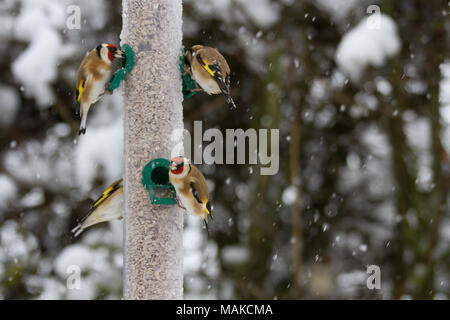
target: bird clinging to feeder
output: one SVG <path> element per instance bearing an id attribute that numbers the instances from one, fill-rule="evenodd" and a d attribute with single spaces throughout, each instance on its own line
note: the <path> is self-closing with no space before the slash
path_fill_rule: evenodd
<path id="1" fill-rule="evenodd" d="M 180 200 L 181 204 L 189 214 L 200 216 L 204 221 L 207 229 L 208 216 L 212 217 L 212 213 L 211 204 L 209 200 L 209 194 L 207 182 L 200 170 L 190 163 L 188 159 L 180 157 L 171 159 L 169 175 L 170 183 L 174 186 L 177 195 Z"/>
<path id="2" fill-rule="evenodd" d="M 227 62 L 220 52 L 213 48 L 201 45 L 193 45 L 186 53 L 186 62 L 189 68 L 186 72 L 191 72 L 194 79 L 204 91 L 210 95 L 213 94 L 223 94 L 229 104 L 236 108 L 236 106 L 230 94 L 230 76 L 231 72 Z"/>
<path id="3" fill-rule="evenodd" d="M 94 203 L 87 214 L 72 231 L 76 237 L 86 229 L 91 226 L 102 222 L 111 221 L 116 219 L 120 220 L 123 216 L 124 206 L 123 179 L 120 179 L 111 184 Z"/>
<path id="4" fill-rule="evenodd" d="M 91 50 L 87 56 L 82 61 L 77 73 L 77 79 L 76 102 L 79 109 L 81 120 L 81 124 L 79 130 L 79 135 L 85 134 L 86 130 L 87 117 L 90 106 L 96 102 L 106 93 L 108 93 L 107 88 L 112 75 L 112 62 L 118 58 L 124 58 L 123 52 L 114 45 L 104 43 Z"/>

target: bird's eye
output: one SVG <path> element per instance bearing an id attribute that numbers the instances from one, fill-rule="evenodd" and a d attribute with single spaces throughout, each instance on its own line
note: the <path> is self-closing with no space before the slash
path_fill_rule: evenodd
<path id="1" fill-rule="evenodd" d="M 111 52 L 113 52 L 117 51 L 117 48 L 111 46 L 109 48 L 108 46 L 108 50 Z"/>

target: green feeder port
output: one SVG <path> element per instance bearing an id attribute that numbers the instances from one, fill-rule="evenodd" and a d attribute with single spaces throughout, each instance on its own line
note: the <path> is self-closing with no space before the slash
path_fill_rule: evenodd
<path id="1" fill-rule="evenodd" d="M 150 195 L 150 200 L 152 204 L 165 205 L 172 205 L 176 204 L 176 193 L 175 189 L 169 180 L 169 173 L 170 161 L 166 159 L 162 158 L 158 158 L 149 162 L 144 168 L 142 172 L 142 182 L 144 186 L 148 191 Z M 172 196 L 169 195 L 165 196 L 158 196 L 157 193 L 162 194 L 172 194 Z"/>
<path id="2" fill-rule="evenodd" d="M 134 53 L 132 49 L 128 44 L 124 44 L 121 48 L 122 52 L 126 55 L 124 59 L 122 59 L 122 68 L 118 69 L 111 78 L 108 87 L 108 91 L 112 92 L 117 88 L 118 88 L 121 82 L 125 77 L 127 73 L 131 71 L 134 65 Z"/>

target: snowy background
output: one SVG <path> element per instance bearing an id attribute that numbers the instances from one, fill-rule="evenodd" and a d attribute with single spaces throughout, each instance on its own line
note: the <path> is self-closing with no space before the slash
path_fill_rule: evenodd
<path id="1" fill-rule="evenodd" d="M 185 47 L 200 43 L 219 48 L 232 67 L 232 93 L 239 110 L 229 111 L 224 98 L 198 94 L 184 102 L 185 127 L 192 130 L 193 120 L 203 120 L 203 128 L 280 128 L 280 172 L 274 176 L 260 176 L 256 166 L 202 165 L 211 188 L 215 212 L 208 239 L 199 219 L 186 216 L 184 234 L 185 298 L 310 299 L 318 298 L 371 299 L 448 299 L 450 295 L 450 223 L 449 204 L 450 170 L 448 154 L 450 150 L 450 3 L 445 1 L 285 0 L 281 1 L 259 0 L 184 0 L 183 29 Z M 123 174 L 123 129 L 121 89 L 103 99 L 90 111 L 88 135 L 77 138 L 79 122 L 73 106 L 76 70 L 85 53 L 103 41 L 118 44 L 121 27 L 121 1 L 94 0 L 2 0 L 0 6 L 0 299 L 120 299 L 122 295 L 122 222 L 118 221 L 92 228 L 76 239 L 70 238 L 70 230 L 100 192 Z M 366 284 L 368 264 L 381 266 L 381 290 L 368 290 Z M 80 291 L 66 288 L 67 269 L 71 264 L 80 266 L 82 275 Z M 66 25 L 69 5 L 81 7 L 81 30 L 69 30 Z"/>

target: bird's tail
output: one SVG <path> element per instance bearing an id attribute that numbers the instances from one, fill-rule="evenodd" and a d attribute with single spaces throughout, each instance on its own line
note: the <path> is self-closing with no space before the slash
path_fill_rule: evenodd
<path id="1" fill-rule="evenodd" d="M 87 115 L 89 110 L 89 106 L 82 105 L 81 104 L 80 109 L 81 122 L 78 134 L 81 135 L 81 134 L 85 134 L 86 130 L 87 119 Z"/>
<path id="2" fill-rule="evenodd" d="M 77 226 L 70 231 L 74 234 L 74 237 L 76 237 L 80 234 L 86 229 L 91 226 L 104 221 L 109 221 L 106 219 L 102 219 L 104 218 L 98 215 L 100 214 L 96 211 L 90 211 L 88 214 L 79 221 Z"/>
<path id="3" fill-rule="evenodd" d="M 227 102 L 233 106 L 233 108 L 237 109 L 237 107 L 230 95 L 228 95 L 227 100 Z"/>
<path id="4" fill-rule="evenodd" d="M 221 89 L 222 93 L 225 97 L 228 103 L 229 104 L 230 104 L 236 109 L 237 107 L 234 102 L 230 94 L 230 90 L 226 86 L 222 86 Z"/>
<path id="5" fill-rule="evenodd" d="M 78 237 L 84 230 L 84 229 L 81 224 L 78 224 L 76 227 L 71 230 L 71 231 L 74 235 L 74 237 Z"/>
<path id="6" fill-rule="evenodd" d="M 207 219 L 204 219 L 205 228 L 207 232 L 208 238 L 210 234 L 209 235 L 209 231 Z"/>

